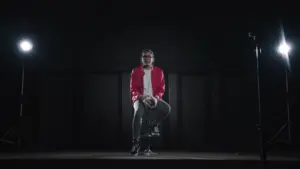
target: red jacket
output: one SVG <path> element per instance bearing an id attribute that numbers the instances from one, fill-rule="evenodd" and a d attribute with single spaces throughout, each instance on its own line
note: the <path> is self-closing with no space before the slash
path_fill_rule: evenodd
<path id="1" fill-rule="evenodd" d="M 131 73 L 130 82 L 130 90 L 132 97 L 132 101 L 133 103 L 137 100 L 139 96 L 143 95 L 144 89 L 143 85 L 143 81 L 144 71 L 142 66 L 141 66 L 134 68 Z M 160 99 L 162 99 L 163 94 L 164 96 L 165 89 L 165 85 L 164 74 L 161 68 L 153 66 L 151 73 L 151 80 L 152 86 L 153 96 L 157 97 Z"/>

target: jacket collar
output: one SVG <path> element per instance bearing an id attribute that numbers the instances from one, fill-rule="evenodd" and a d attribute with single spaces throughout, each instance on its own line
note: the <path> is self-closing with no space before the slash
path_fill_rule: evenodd
<path id="1" fill-rule="evenodd" d="M 144 69 L 143 65 L 140 65 L 140 69 L 143 70 Z M 154 64 L 151 69 L 153 71 L 155 68 Z"/>

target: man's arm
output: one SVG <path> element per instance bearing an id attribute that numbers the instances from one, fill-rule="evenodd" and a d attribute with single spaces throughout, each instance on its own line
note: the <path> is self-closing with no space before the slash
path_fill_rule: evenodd
<path id="1" fill-rule="evenodd" d="M 163 96 L 165 92 L 165 83 L 164 74 L 162 70 L 160 72 L 160 78 L 161 76 L 157 90 L 157 92 L 155 96 L 157 99 L 162 99 Z"/>
<path id="2" fill-rule="evenodd" d="M 139 87 L 138 84 L 138 79 L 135 69 L 133 69 L 131 73 L 130 82 L 130 91 L 132 96 L 137 96 L 138 100 L 139 98 L 140 100 L 141 94 L 139 90 L 140 85 Z"/>

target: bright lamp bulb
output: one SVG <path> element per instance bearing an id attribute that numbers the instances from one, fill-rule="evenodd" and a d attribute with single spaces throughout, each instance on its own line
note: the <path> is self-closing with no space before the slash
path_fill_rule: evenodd
<path id="1" fill-rule="evenodd" d="M 289 45 L 288 45 L 284 42 L 281 44 L 280 45 L 278 48 L 278 52 L 284 55 L 287 55 L 289 53 L 290 49 L 291 49 Z"/>
<path id="2" fill-rule="evenodd" d="M 21 51 L 26 53 L 31 51 L 33 47 L 32 43 L 28 40 L 22 40 L 19 44 L 19 46 L 21 50 Z"/>

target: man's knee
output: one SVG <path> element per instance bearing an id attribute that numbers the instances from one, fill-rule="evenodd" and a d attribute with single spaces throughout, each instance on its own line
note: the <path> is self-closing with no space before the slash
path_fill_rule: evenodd
<path id="1" fill-rule="evenodd" d="M 171 106 L 167 103 L 165 101 L 161 101 L 160 110 L 161 108 L 161 110 L 164 114 L 166 117 L 171 111 Z"/>
<path id="2" fill-rule="evenodd" d="M 168 104 L 166 104 L 165 113 L 165 115 L 169 115 L 171 111 L 171 106 Z"/>

